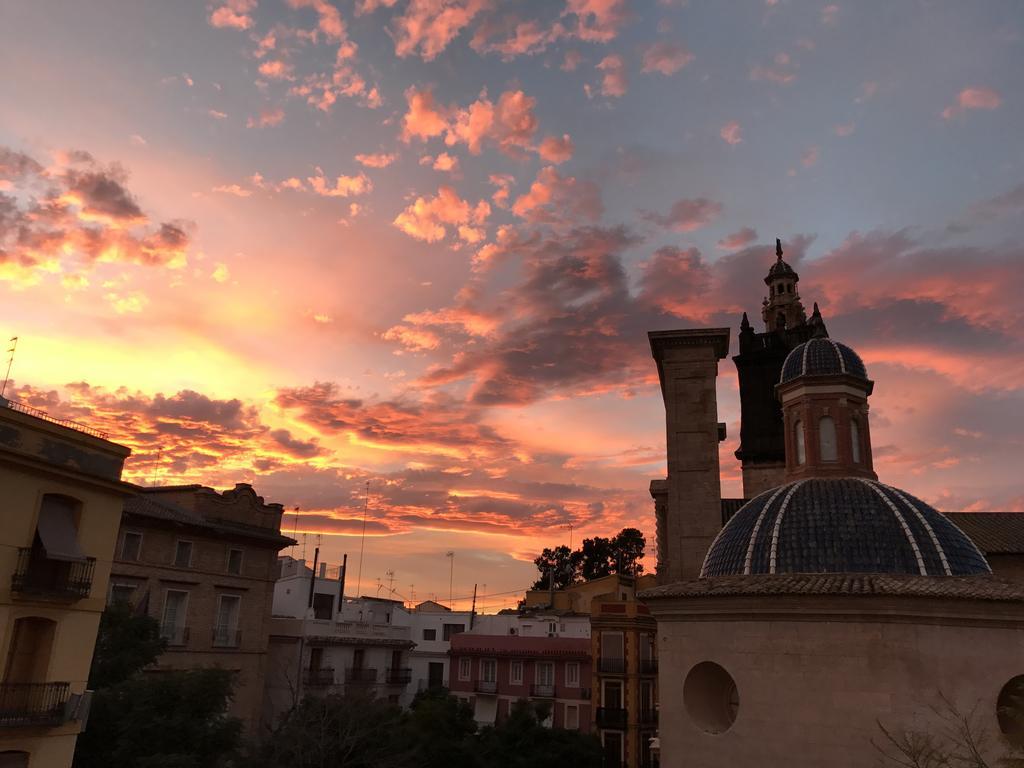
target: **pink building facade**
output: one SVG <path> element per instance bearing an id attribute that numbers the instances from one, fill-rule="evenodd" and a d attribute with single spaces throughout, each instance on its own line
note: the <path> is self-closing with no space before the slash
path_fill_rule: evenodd
<path id="1" fill-rule="evenodd" d="M 582 638 L 534 637 L 462 634 L 451 637 L 450 691 L 473 706 L 475 719 L 482 725 L 499 723 L 508 716 L 511 706 L 519 699 L 550 703 L 551 717 L 544 723 L 552 727 L 589 732 L 591 728 L 591 663 L 590 640 Z"/>

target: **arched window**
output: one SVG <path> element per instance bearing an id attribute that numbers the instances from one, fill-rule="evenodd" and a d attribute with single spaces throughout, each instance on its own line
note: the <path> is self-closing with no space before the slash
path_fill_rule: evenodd
<path id="1" fill-rule="evenodd" d="M 797 465 L 802 465 L 806 462 L 805 441 L 802 420 L 797 420 L 794 424 L 794 440 L 796 448 L 796 461 Z"/>
<path id="2" fill-rule="evenodd" d="M 834 420 L 828 416 L 823 416 L 819 422 L 819 444 L 821 461 L 826 462 L 833 462 L 837 460 L 837 452 L 836 429 Z"/>
<path id="3" fill-rule="evenodd" d="M 851 419 L 850 426 L 852 457 L 853 463 L 860 463 L 861 459 L 860 445 L 859 426 L 857 419 Z"/>

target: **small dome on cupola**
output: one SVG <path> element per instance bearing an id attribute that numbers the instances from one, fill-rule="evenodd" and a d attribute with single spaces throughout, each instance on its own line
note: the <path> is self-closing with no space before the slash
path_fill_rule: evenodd
<path id="1" fill-rule="evenodd" d="M 788 355 L 783 365 L 779 383 L 783 384 L 801 376 L 849 375 L 864 380 L 868 380 L 866 368 L 859 355 L 852 349 L 846 345 L 828 338 L 813 338 L 797 346 Z"/>
<path id="2" fill-rule="evenodd" d="M 773 281 L 782 278 L 790 278 L 794 280 L 798 280 L 799 276 L 791 266 L 782 259 L 783 252 L 781 244 L 781 240 L 777 238 L 776 243 L 776 254 L 777 258 L 776 262 L 772 264 L 767 275 L 764 280 L 765 284 L 769 284 Z"/>

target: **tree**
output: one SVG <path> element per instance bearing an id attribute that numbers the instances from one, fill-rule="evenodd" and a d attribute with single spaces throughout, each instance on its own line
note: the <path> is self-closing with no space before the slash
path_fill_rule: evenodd
<path id="1" fill-rule="evenodd" d="M 479 736 L 479 752 L 481 765 L 505 768 L 564 768 L 569 765 L 575 768 L 598 768 L 602 761 L 601 747 L 596 737 L 575 731 L 546 727 L 542 724 L 551 714 L 550 704 L 519 700 L 511 706 L 508 718 L 495 726 L 485 728 Z"/>
<path id="2" fill-rule="evenodd" d="M 480 764 L 474 739 L 477 729 L 472 707 L 466 702 L 448 694 L 447 689 L 428 689 L 418 692 L 411 705 L 411 711 L 406 723 L 406 738 L 418 757 L 419 768 L 477 768 Z"/>
<path id="3" fill-rule="evenodd" d="M 585 539 L 579 550 L 571 550 L 566 546 L 545 549 L 534 561 L 541 575 L 534 584 L 533 589 L 551 589 L 550 574 L 554 574 L 554 588 L 561 589 L 579 581 L 587 581 L 617 573 L 637 576 L 643 572 L 643 565 L 639 562 L 644 556 L 645 536 L 636 528 L 624 528 L 613 538 L 597 537 Z"/>
<path id="4" fill-rule="evenodd" d="M 146 666 L 154 662 L 163 651 L 166 643 L 160 638 L 159 623 L 149 615 L 135 615 L 128 604 L 120 602 L 108 607 L 101 616 L 95 649 L 89 676 L 89 688 L 94 689 L 106 688 L 128 679 Z"/>

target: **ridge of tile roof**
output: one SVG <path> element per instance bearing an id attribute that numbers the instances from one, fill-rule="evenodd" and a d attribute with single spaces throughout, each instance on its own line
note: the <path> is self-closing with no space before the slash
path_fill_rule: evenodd
<path id="1" fill-rule="evenodd" d="M 988 512 L 949 512 L 944 515 L 967 534 L 985 554 L 1024 554 L 1024 512 Z"/>

